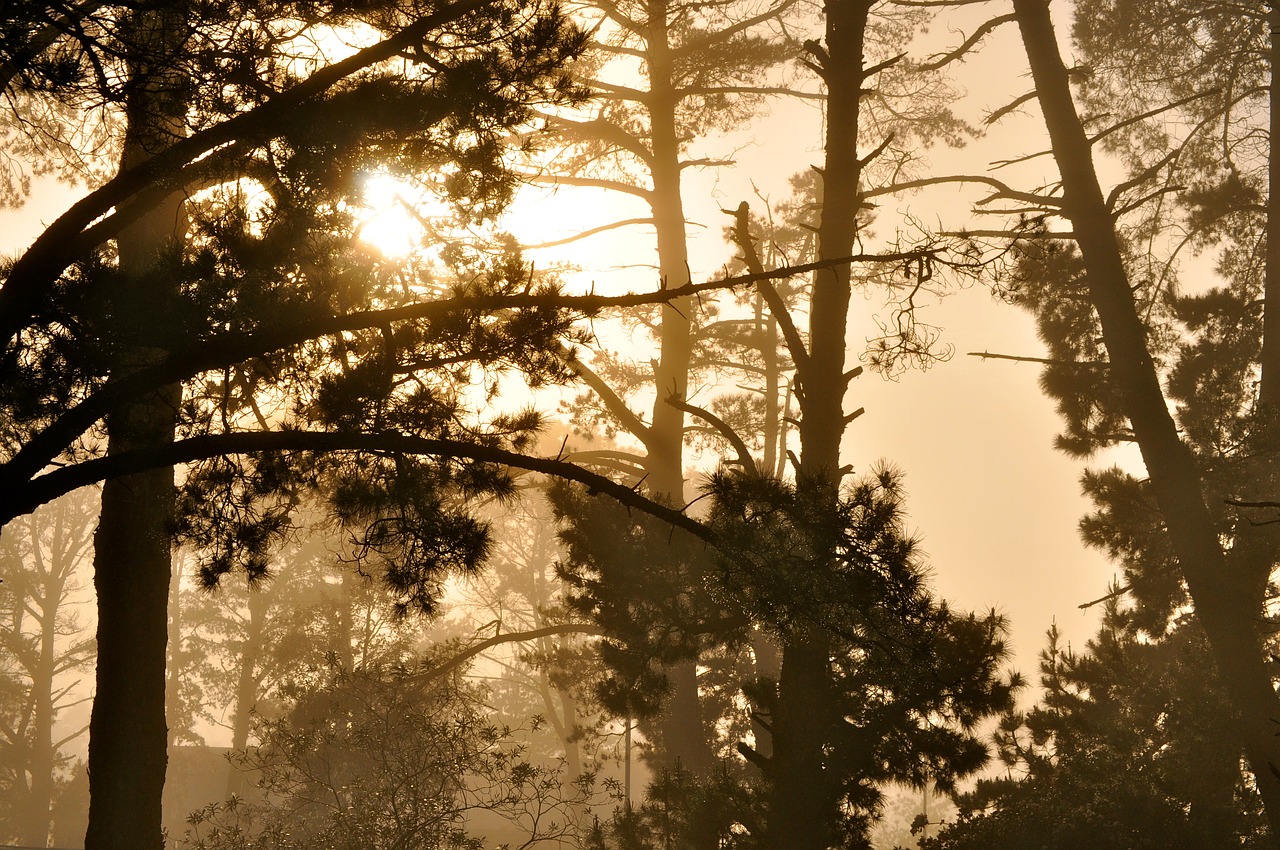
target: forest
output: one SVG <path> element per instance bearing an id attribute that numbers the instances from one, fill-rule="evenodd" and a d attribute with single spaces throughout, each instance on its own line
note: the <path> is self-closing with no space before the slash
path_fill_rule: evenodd
<path id="1" fill-rule="evenodd" d="M 1280 9 L 1246 0 L 25 0 L 0 6 L 0 846 L 92 850 L 679 850 L 1280 848 L 1280 308 L 1280 240 L 1269 240 L 1280 176 Z M 927 416 L 906 400 L 919 375 L 963 376 L 979 366 L 1013 400 L 1013 372 L 1035 375 L 1054 424 L 993 408 L 967 383 Z M 969 549 L 933 558 L 931 530 L 913 510 L 914 469 L 871 434 L 969 462 L 935 471 L 949 508 L 929 518 L 965 526 Z M 1081 495 L 1065 511 L 1007 436 L 1024 433 L 1066 463 Z M 1026 531 L 1043 509 L 1115 576 L 1060 599 L 1063 577 L 1088 572 L 1085 557 Z M 995 580 L 1039 596 L 1044 622 L 1014 622 L 1005 595 L 978 580 L 1000 544 L 1019 551 Z M 1003 321 L 1034 329 L 1030 344 L 1001 349 Z"/>

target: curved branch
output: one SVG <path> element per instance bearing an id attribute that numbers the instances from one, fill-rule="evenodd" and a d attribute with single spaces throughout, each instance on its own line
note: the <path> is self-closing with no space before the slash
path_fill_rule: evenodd
<path id="1" fill-rule="evenodd" d="M 1061 207 L 1061 199 L 1038 194 L 1015 190 L 1002 181 L 983 175 L 950 175 L 937 177 L 924 178 L 896 183 L 882 187 L 864 190 L 863 198 L 872 198 L 925 187 L 952 183 L 967 184 L 971 183 L 987 186 L 994 190 L 993 194 L 977 203 L 984 204 L 1000 199 L 1020 200 L 1029 203 L 1055 208 Z"/>
<path id="2" fill-rule="evenodd" d="M 653 161 L 652 153 L 640 139 L 616 124 L 600 118 L 584 121 L 576 121 L 551 115 L 547 117 L 549 125 L 559 134 L 570 139 L 583 140 L 598 142 L 628 151 L 648 166 L 652 167 Z"/>
<path id="3" fill-rule="evenodd" d="M 754 16 L 739 21 L 732 25 L 716 31 L 707 33 L 701 38 L 692 39 L 671 51 L 672 55 L 676 57 L 688 56 L 717 44 L 723 44 L 739 34 L 767 21 L 779 18 L 787 9 L 796 4 L 799 0 L 786 0 Z"/>
<path id="4" fill-rule="evenodd" d="M 55 43 L 60 35 L 64 34 L 71 21 L 70 14 L 45 24 L 32 36 L 25 49 L 15 53 L 9 61 L 0 62 L 0 92 L 6 91 L 16 76 L 27 65 Z M 80 7 L 69 10 L 82 19 L 91 15 L 105 3 L 100 0 L 90 0 Z"/>
<path id="5" fill-rule="evenodd" d="M 961 59 L 982 39 L 1003 24 L 1016 21 L 1015 14 L 1010 13 L 990 19 L 981 25 L 960 45 L 955 49 L 946 53 L 930 56 L 931 61 L 912 69 L 918 71 L 929 71 L 938 70 L 954 61 Z"/>
<path id="6" fill-rule="evenodd" d="M 762 277 L 756 287 L 779 326 L 797 372 L 803 377 L 809 365 L 809 355 L 799 331 L 787 306 L 769 279 Z M 736 210 L 721 210 L 734 218 L 735 222 L 730 238 L 743 253 L 743 260 L 752 275 L 764 275 L 763 266 L 749 232 L 749 204 L 743 200 Z"/>
<path id="7" fill-rule="evenodd" d="M 759 469 L 748 447 L 739 435 L 721 418 L 701 407 L 690 403 L 675 396 L 671 396 L 666 399 L 666 403 L 702 419 L 711 425 L 718 434 L 731 444 L 737 454 L 737 461 L 744 471 L 753 475 L 759 475 Z"/>
<path id="8" fill-rule="evenodd" d="M 788 97 L 806 100 L 826 101 L 827 95 L 823 92 L 812 92 L 782 87 L 760 86 L 727 86 L 700 86 L 682 87 L 677 90 L 677 95 L 681 97 L 734 94 L 755 94 Z"/>
<path id="9" fill-rule="evenodd" d="M 536 175 L 529 178 L 530 182 L 552 185 L 560 185 L 590 188 L 598 188 L 632 195 L 640 198 L 652 204 L 653 191 L 618 181 L 606 179 L 565 175 Z"/>
<path id="10" fill-rule="evenodd" d="M 624 400 L 595 372 L 566 351 L 561 353 L 566 364 L 588 387 L 592 389 L 608 411 L 618 421 L 621 426 L 647 446 L 652 438 L 651 427 L 627 406 Z"/>
<path id="11" fill-rule="evenodd" d="M 651 225 L 655 222 L 649 217 L 647 218 L 635 218 L 617 221 L 612 223 L 598 226 L 564 238 L 535 244 L 522 244 L 520 247 L 522 251 L 536 250 L 562 246 L 605 232 L 624 227 L 636 225 Z"/>
<path id="12" fill-rule="evenodd" d="M 458 311 L 490 311 L 547 308 L 577 310 L 588 316 L 605 309 L 661 304 L 688 295 L 787 278 L 855 262 L 900 262 L 919 252 L 894 252 L 885 254 L 863 254 L 671 288 L 619 296 L 568 296 L 553 292 L 502 296 L 465 296 L 381 310 L 369 310 L 337 316 L 325 316 L 248 333 L 230 333 L 185 350 L 173 352 L 164 361 L 108 383 L 65 412 L 38 433 L 26 440 L 22 448 L 0 467 L 0 481 L 25 482 L 49 464 L 90 427 L 116 407 L 160 387 L 308 341 L 318 337 L 373 328 L 397 322 L 436 318 Z"/>
<path id="13" fill-rule="evenodd" d="M 607 495 L 623 505 L 641 511 L 710 543 L 714 541 L 711 529 L 680 511 L 659 503 L 607 477 L 556 458 L 528 456 L 508 450 L 456 440 L 420 437 L 390 432 L 371 434 L 292 430 L 195 436 L 168 444 L 91 459 L 48 472 L 24 483 L 6 482 L 0 492 L 0 526 L 80 487 L 145 471 L 229 455 L 286 452 L 336 453 L 341 452 L 369 452 L 440 457 L 498 465 L 540 473 L 585 485 L 590 493 Z"/>

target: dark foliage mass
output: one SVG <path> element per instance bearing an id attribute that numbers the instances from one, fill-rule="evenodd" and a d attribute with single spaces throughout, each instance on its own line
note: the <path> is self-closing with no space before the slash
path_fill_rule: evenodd
<path id="1" fill-rule="evenodd" d="M 707 485 L 714 504 L 708 522 L 717 540 L 713 548 L 692 539 L 681 545 L 684 559 L 670 559 L 672 532 L 562 486 L 553 496 L 567 550 L 563 571 L 574 589 L 573 604 L 605 627 L 602 658 L 613 674 L 602 690 L 606 706 L 640 716 L 660 706 L 666 686 L 659 663 L 693 655 L 708 644 L 742 644 L 753 622 L 782 640 L 817 629 L 833 636 L 828 768 L 845 821 L 840 828 L 850 841 L 862 840 L 880 804 L 884 782 L 948 786 L 982 768 L 989 755 L 976 730 L 980 719 L 1009 707 L 1020 681 L 999 675 L 1006 654 L 1000 617 L 956 614 L 926 592 L 924 566 L 903 526 L 899 474 L 886 470 L 846 488 L 838 498 L 811 482 L 794 485 L 737 473 L 717 475 Z M 649 790 L 645 809 L 620 813 L 598 839 L 656 847 L 654 830 L 704 829 L 735 846 L 759 846 L 768 817 L 767 797 L 744 778 L 729 782 L 723 768 L 711 777 L 670 772 Z M 742 689 L 753 702 L 753 715 L 766 731 L 778 709 L 776 681 L 750 678 L 745 670 Z M 735 747 L 770 776 L 770 760 L 757 737 L 758 749 L 739 740 Z"/>
<path id="2" fill-rule="evenodd" d="M 1099 634 L 1078 654 L 1062 647 L 1053 629 L 1041 661 L 1042 702 L 1030 711 L 1005 713 L 995 737 L 1005 776 L 980 780 L 975 790 L 956 797 L 961 807 L 957 821 L 923 846 L 930 849 L 1047 847 L 1154 848 L 1174 846 L 1193 848 L 1269 847 L 1257 792 L 1240 772 L 1229 707 L 1211 670 L 1203 635 L 1192 617 L 1181 620 L 1158 642 L 1145 641 L 1132 616 L 1110 603 Z"/>

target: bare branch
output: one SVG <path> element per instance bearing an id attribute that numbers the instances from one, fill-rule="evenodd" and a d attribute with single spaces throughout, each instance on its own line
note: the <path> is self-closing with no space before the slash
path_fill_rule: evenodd
<path id="1" fill-rule="evenodd" d="M 535 175 L 528 178 L 531 182 L 549 185 L 560 185 L 590 188 L 600 188 L 632 195 L 640 198 L 650 203 L 653 196 L 653 191 L 619 181 L 602 178 L 597 178 L 563 175 Z"/>
<path id="2" fill-rule="evenodd" d="M 623 399 L 596 373 L 566 350 L 561 353 L 566 364 L 580 380 L 593 390 L 609 412 L 623 428 L 647 445 L 651 438 L 651 428 L 635 413 L 628 407 Z"/>
<path id="3" fill-rule="evenodd" d="M 749 449 L 740 436 L 722 419 L 704 408 L 690 403 L 673 395 L 666 399 L 667 403 L 683 411 L 694 415 L 709 423 L 720 436 L 730 443 L 737 455 L 737 463 L 746 472 L 753 475 L 759 475 L 759 470 Z"/>
<path id="4" fill-rule="evenodd" d="M 685 97 L 696 96 L 734 94 L 755 94 L 796 98 L 805 100 L 826 101 L 827 95 L 823 92 L 813 92 L 781 87 L 759 86 L 698 86 L 678 88 L 678 94 Z"/>
<path id="5" fill-rule="evenodd" d="M 578 634 L 600 636 L 605 633 L 598 625 L 583 623 L 567 623 L 518 632 L 500 633 L 470 646 L 443 662 L 423 672 L 406 677 L 406 681 L 413 682 L 430 681 L 444 676 L 463 665 L 476 656 L 490 649 L 507 643 L 526 642 L 557 635 Z"/>
<path id="6" fill-rule="evenodd" d="M 522 251 L 529 251 L 562 246 L 605 232 L 624 227 L 638 225 L 652 225 L 654 219 L 650 218 L 635 218 L 623 220 L 595 227 L 561 239 L 533 244 L 522 244 L 520 247 Z"/>
<path id="7" fill-rule="evenodd" d="M 1011 13 L 988 20 L 981 25 L 959 46 L 950 52 L 930 56 L 931 61 L 919 66 L 914 70 L 925 71 L 938 70 L 954 61 L 961 59 L 982 39 L 1003 24 L 1012 22 L 1016 20 L 1015 16 Z"/>
<path id="8" fill-rule="evenodd" d="M 1075 361 L 1061 360 L 1028 356 L 1011 355 L 988 352 L 968 352 L 967 355 L 977 357 L 983 360 L 988 359 L 1035 363 L 1045 365 L 1052 365 L 1082 367 L 1105 367 L 1109 365 L 1106 361 Z"/>

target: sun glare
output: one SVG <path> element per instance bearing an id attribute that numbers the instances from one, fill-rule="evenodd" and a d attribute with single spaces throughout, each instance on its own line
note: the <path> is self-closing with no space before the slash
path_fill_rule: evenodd
<path id="1" fill-rule="evenodd" d="M 425 231 L 426 220 L 420 212 L 422 197 L 420 191 L 387 173 L 370 174 L 365 180 L 363 188 L 363 205 L 366 212 L 359 218 L 359 239 L 390 258 L 402 258 L 411 255 L 420 244 Z"/>

